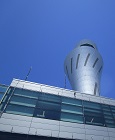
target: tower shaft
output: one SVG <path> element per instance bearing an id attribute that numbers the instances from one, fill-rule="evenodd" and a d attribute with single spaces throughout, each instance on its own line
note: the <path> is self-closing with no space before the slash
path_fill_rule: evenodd
<path id="1" fill-rule="evenodd" d="M 65 72 L 68 78 L 73 90 L 80 91 L 78 92 L 85 93 L 95 95 L 100 95 L 100 81 L 103 64 L 103 62 L 102 58 L 97 49 L 95 44 L 88 40 L 83 40 L 72 50 L 66 58 L 65 61 L 64 66 Z"/>

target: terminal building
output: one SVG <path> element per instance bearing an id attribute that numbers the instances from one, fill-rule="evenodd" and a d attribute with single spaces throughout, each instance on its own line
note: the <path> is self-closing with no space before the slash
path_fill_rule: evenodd
<path id="1" fill-rule="evenodd" d="M 7 88 L 1 100 L 0 109 L 0 140 L 55 140 L 115 140 L 115 100 L 107 98 L 100 96 L 100 82 L 101 74 L 103 66 L 103 61 L 97 49 L 96 45 L 92 42 L 88 40 L 83 40 L 69 54 L 66 58 L 64 64 L 64 69 L 72 87 L 72 90 L 36 83 L 17 79 L 13 79 L 12 83 Z"/>

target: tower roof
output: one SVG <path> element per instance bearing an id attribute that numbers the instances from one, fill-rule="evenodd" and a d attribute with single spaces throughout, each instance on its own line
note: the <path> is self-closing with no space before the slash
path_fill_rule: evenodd
<path id="1" fill-rule="evenodd" d="M 87 39 L 84 39 L 82 40 L 78 43 L 76 47 L 80 47 L 85 46 L 91 47 L 95 49 L 97 49 L 96 44 L 93 42 Z"/>

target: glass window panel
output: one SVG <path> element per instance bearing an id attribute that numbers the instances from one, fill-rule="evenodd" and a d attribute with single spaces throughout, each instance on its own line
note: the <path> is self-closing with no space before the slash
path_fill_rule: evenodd
<path id="1" fill-rule="evenodd" d="M 102 104 L 102 108 L 109 108 L 109 105 Z"/>
<path id="2" fill-rule="evenodd" d="M 11 96 L 12 90 L 10 87 L 9 89 L 2 100 L 1 99 L 0 110 L 3 110 L 4 107 L 8 101 L 9 97 Z"/>
<path id="3" fill-rule="evenodd" d="M 42 93 L 39 97 L 39 100 L 49 101 L 61 103 L 61 99 L 60 96 L 53 95 L 49 94 Z"/>
<path id="4" fill-rule="evenodd" d="M 5 94 L 0 92 L 0 101 L 4 95 Z"/>
<path id="5" fill-rule="evenodd" d="M 104 111 L 110 111 L 110 109 L 108 108 L 103 108 Z"/>
<path id="6" fill-rule="evenodd" d="M 104 118 L 107 119 L 113 119 L 113 116 L 111 115 L 104 114 Z"/>
<path id="7" fill-rule="evenodd" d="M 101 113 L 97 113 L 96 111 L 96 113 L 92 111 L 93 112 L 89 111 L 91 112 L 87 111 L 84 111 L 84 115 L 87 116 L 89 116 L 94 117 L 92 116 L 97 117 L 95 116 L 100 117 L 103 115 Z"/>
<path id="8" fill-rule="evenodd" d="M 79 123 L 83 123 L 84 121 L 84 120 L 83 116 L 69 113 L 61 113 L 61 120 L 64 121 L 74 122 Z"/>
<path id="9" fill-rule="evenodd" d="M 113 111 L 112 115 L 115 116 L 115 113 Z"/>
<path id="10" fill-rule="evenodd" d="M 0 104 L 0 112 L 3 111 L 5 104 L 4 102 Z"/>
<path id="11" fill-rule="evenodd" d="M 110 115 L 111 117 L 112 113 L 107 111 L 103 111 L 103 114 L 106 115 Z"/>
<path id="12" fill-rule="evenodd" d="M 22 89 L 15 89 L 14 91 L 14 95 L 17 95 L 27 97 L 36 98 L 37 99 L 40 93 L 38 92 L 31 91 Z"/>
<path id="13" fill-rule="evenodd" d="M 1 101 L 3 103 L 4 101 L 4 106 L 8 101 L 9 97 L 10 98 L 12 91 L 12 89 L 10 87 L 9 89 Z M 3 104 L 2 105 L 3 107 Z"/>
<path id="14" fill-rule="evenodd" d="M 8 100 L 10 96 L 10 94 L 6 94 L 3 99 L 3 100 L 1 101 L 6 103 Z"/>
<path id="15" fill-rule="evenodd" d="M 85 122 L 86 124 L 99 125 L 103 126 L 104 124 L 104 119 L 101 117 L 95 117 L 91 116 L 93 117 L 89 116 L 85 116 Z"/>
<path id="16" fill-rule="evenodd" d="M 17 96 L 13 96 L 10 101 L 10 103 L 14 104 L 28 106 L 33 107 L 37 106 L 36 105 L 37 100 L 23 97 Z"/>
<path id="17" fill-rule="evenodd" d="M 92 112 L 97 113 L 102 113 L 102 111 L 100 110 L 89 108 L 84 108 L 84 111 Z"/>
<path id="18" fill-rule="evenodd" d="M 115 128 L 115 124 L 106 124 L 107 127 L 110 127 Z"/>
<path id="19" fill-rule="evenodd" d="M 111 106 L 110 105 L 111 109 L 115 109 L 115 106 Z"/>
<path id="20" fill-rule="evenodd" d="M 96 103 L 87 101 L 83 101 L 84 108 L 85 107 L 90 108 L 101 109 L 101 104 Z"/>
<path id="21" fill-rule="evenodd" d="M 0 92 L 1 92 L 5 93 L 8 87 L 3 85 L 0 85 Z"/>
<path id="22" fill-rule="evenodd" d="M 24 107 L 24 106 L 10 105 L 10 103 L 7 107 L 5 112 L 7 113 L 18 114 L 22 115 L 33 116 L 34 110 L 34 108 Z"/>
<path id="23" fill-rule="evenodd" d="M 109 123 L 110 123 L 114 124 L 114 120 L 110 119 L 105 119 L 106 124 Z"/>
<path id="24" fill-rule="evenodd" d="M 110 109 L 109 105 L 103 105 L 102 103 L 102 109 L 106 111 L 110 111 Z"/>
<path id="25" fill-rule="evenodd" d="M 52 111 L 44 109 L 35 109 L 34 117 L 44 118 L 47 119 L 60 120 L 60 112 L 56 111 Z"/>
<path id="26" fill-rule="evenodd" d="M 62 102 L 63 104 L 67 104 L 79 106 L 82 106 L 82 101 L 77 99 L 68 98 L 64 97 L 62 97 Z"/>
<path id="27" fill-rule="evenodd" d="M 83 114 L 83 111 L 81 107 L 74 106 L 70 105 L 66 105 L 62 104 L 62 106 L 61 111 L 64 112 L 74 113 L 79 114 Z"/>
<path id="28" fill-rule="evenodd" d="M 112 112 L 115 113 L 115 109 L 111 109 Z"/>
<path id="29" fill-rule="evenodd" d="M 3 102 L 5 102 L 7 100 L 8 96 L 9 95 L 5 95 L 2 101 Z"/>
<path id="30" fill-rule="evenodd" d="M 9 95 L 7 94 L 11 95 L 13 92 L 14 88 L 10 87 L 7 91 L 8 92 L 5 94 Z"/>
<path id="31" fill-rule="evenodd" d="M 39 101 L 37 105 L 37 107 L 51 110 L 60 111 L 61 109 L 61 108 L 60 104 L 56 103 L 48 102 L 43 101 Z"/>

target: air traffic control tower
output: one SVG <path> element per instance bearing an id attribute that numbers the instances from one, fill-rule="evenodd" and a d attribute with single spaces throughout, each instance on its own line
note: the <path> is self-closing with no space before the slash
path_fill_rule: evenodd
<path id="1" fill-rule="evenodd" d="M 18 79 L 13 79 L 10 85 L 6 88 L 4 95 L 1 100 L 0 105 L 0 140 L 115 140 L 115 99 L 106 98 L 101 96 L 95 96 L 99 94 L 100 86 L 100 79 L 103 63 L 102 59 L 94 43 L 87 40 L 83 40 L 77 46 L 67 57 L 65 61 L 65 71 L 67 75 L 74 90 L 70 90 L 63 88 L 46 85 Z M 4 85 L 1 85 L 2 92 L 4 88 Z M 77 90 L 78 92 L 74 91 Z"/>
<path id="2" fill-rule="evenodd" d="M 100 55 L 96 46 L 92 41 L 86 40 L 82 40 L 68 55 L 65 60 L 64 66 L 65 72 L 68 78 L 73 90 L 80 91 L 78 92 L 90 94 L 93 95 L 100 95 L 100 81 L 103 64 L 103 61 L 101 55 Z"/>

